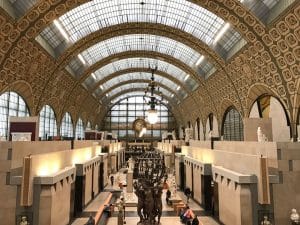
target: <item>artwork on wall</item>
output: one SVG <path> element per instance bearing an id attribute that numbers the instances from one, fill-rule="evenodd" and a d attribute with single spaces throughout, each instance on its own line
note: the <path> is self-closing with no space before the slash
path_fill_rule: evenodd
<path id="1" fill-rule="evenodd" d="M 11 133 L 12 141 L 31 141 L 31 139 L 32 133 L 30 132 L 13 132 Z"/>

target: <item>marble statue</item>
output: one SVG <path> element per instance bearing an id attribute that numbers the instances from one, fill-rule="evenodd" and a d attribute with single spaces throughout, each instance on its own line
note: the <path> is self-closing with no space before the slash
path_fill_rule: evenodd
<path id="1" fill-rule="evenodd" d="M 258 142 L 263 142 L 263 134 L 260 127 L 258 127 L 257 130 L 257 138 Z"/>
<path id="2" fill-rule="evenodd" d="M 294 225 L 295 224 L 300 224 L 300 218 L 299 214 L 296 209 L 292 209 L 291 211 L 292 211 L 290 218 Z"/>
<path id="3" fill-rule="evenodd" d="M 270 221 L 268 220 L 268 216 L 264 216 L 264 218 L 262 222 L 261 221 L 261 225 L 272 225 Z"/>
<path id="4" fill-rule="evenodd" d="M 21 221 L 19 225 L 28 225 L 31 224 L 27 221 L 27 217 L 26 216 L 22 216 L 21 219 Z"/>

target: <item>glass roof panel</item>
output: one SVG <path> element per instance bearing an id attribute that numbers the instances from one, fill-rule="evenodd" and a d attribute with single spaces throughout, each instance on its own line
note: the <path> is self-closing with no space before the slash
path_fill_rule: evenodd
<path id="1" fill-rule="evenodd" d="M 111 100 L 112 104 L 113 103 L 119 102 L 118 101 L 129 97 L 136 96 L 144 96 L 144 92 L 140 91 L 135 91 L 131 92 L 125 93 Z M 164 99 L 161 101 L 165 104 L 168 104 L 168 101 Z M 155 94 L 154 93 L 154 97 L 158 98 L 159 100 L 160 96 L 156 94 Z"/>
<path id="2" fill-rule="evenodd" d="M 124 74 L 120 76 L 114 78 L 102 84 L 103 85 L 99 88 L 104 91 L 105 91 L 110 88 L 119 83 L 124 82 L 130 80 L 134 80 L 138 79 L 143 80 L 149 80 L 150 82 L 151 77 L 151 73 L 147 73 L 143 72 L 144 73 L 137 72 L 136 73 L 132 73 Z M 154 81 L 162 84 L 172 89 L 176 92 L 178 85 L 172 81 L 162 76 L 154 74 Z"/>
<path id="3" fill-rule="evenodd" d="M 111 97 L 122 91 L 130 89 L 134 89 L 138 88 L 145 89 L 148 87 L 148 83 L 134 83 L 130 84 L 126 84 L 119 87 L 111 91 L 106 94 L 106 97 Z M 166 96 L 173 97 L 174 95 L 172 93 L 165 89 L 160 87 L 160 90 L 162 94 Z"/>
<path id="4" fill-rule="evenodd" d="M 134 34 L 130 35 L 127 35 L 115 37 L 98 43 L 82 52 L 81 54 L 90 66 L 94 64 L 100 60 L 114 54 L 127 51 L 133 51 L 137 50 L 152 51 L 159 52 L 173 57 L 192 67 L 201 56 L 198 52 L 186 45 L 169 38 L 161 36 L 154 35 L 140 34 Z"/>
<path id="5" fill-rule="evenodd" d="M 74 43 L 92 33 L 100 29 L 114 25 L 132 22 L 146 22 L 165 25 L 179 29 L 191 34 L 208 45 L 212 45 L 219 31 L 221 30 L 225 23 L 222 19 L 211 12 L 189 1 L 179 0 L 170 0 L 166 1 L 156 0 L 139 1 L 135 0 L 94 0 L 77 7 L 63 15 L 58 20 L 68 35 L 69 43 Z M 42 37 L 47 40 L 50 45 L 55 49 L 61 46 L 60 42 L 64 42 L 57 28 L 55 32 L 51 32 L 51 30 L 48 26 L 41 34 Z M 234 39 L 235 42 L 230 42 L 233 46 L 238 40 Z"/>
<path id="6" fill-rule="evenodd" d="M 90 76 L 85 80 L 84 84 L 89 87 L 94 87 L 95 83 L 115 72 L 126 69 L 131 68 L 150 68 L 148 67 L 154 68 L 157 66 L 158 71 L 162 71 L 167 73 L 175 78 L 185 84 L 188 89 L 194 90 L 198 85 L 194 79 L 190 77 L 185 80 L 186 75 L 187 76 L 186 72 L 175 66 L 164 61 L 158 59 L 148 58 L 130 58 L 128 59 L 124 59 L 116 61 L 106 65 L 94 72 L 94 76 Z"/>

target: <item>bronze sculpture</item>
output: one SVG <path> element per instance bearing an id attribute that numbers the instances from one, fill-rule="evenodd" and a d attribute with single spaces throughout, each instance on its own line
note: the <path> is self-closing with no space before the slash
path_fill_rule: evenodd
<path id="1" fill-rule="evenodd" d="M 157 224 L 160 224 L 160 219 L 162 212 L 162 204 L 161 195 L 162 197 L 163 184 L 162 179 L 165 175 L 165 169 L 164 160 L 158 152 L 152 151 L 148 151 L 140 157 L 137 160 L 136 166 L 138 171 L 138 179 L 134 183 L 135 193 L 138 198 L 137 212 L 140 218 L 139 224 L 148 225 L 152 225 L 156 224 L 155 217 L 159 217 L 158 218 Z"/>

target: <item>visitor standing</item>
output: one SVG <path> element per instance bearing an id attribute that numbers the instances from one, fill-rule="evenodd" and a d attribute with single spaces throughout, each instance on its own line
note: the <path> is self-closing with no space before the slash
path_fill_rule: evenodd
<path id="1" fill-rule="evenodd" d="M 114 176 L 112 175 L 110 176 L 111 186 L 115 185 L 114 184 Z"/>

